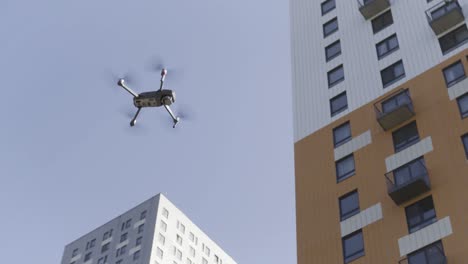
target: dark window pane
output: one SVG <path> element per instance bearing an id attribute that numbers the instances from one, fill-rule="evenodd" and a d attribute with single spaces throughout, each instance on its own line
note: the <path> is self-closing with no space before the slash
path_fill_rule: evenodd
<path id="1" fill-rule="evenodd" d="M 453 85 L 459 81 L 465 78 L 465 74 L 463 65 L 461 61 L 456 62 L 456 63 L 451 65 L 443 70 L 444 75 L 447 86 L 448 87 L 452 86 Z"/>
<path id="2" fill-rule="evenodd" d="M 382 109 L 383 113 L 389 113 L 403 105 L 410 103 L 409 91 L 407 90 L 406 90 L 382 102 Z"/>
<path id="3" fill-rule="evenodd" d="M 416 124 L 416 122 L 413 122 L 393 132 L 392 135 L 394 146 L 395 152 L 398 152 L 418 142 L 419 142 L 419 136 Z"/>
<path id="4" fill-rule="evenodd" d="M 385 87 L 405 76 L 405 72 L 403 64 L 401 60 L 397 62 L 382 70 L 381 73 L 382 82 L 384 87 Z"/>
<path id="5" fill-rule="evenodd" d="M 331 44 L 325 48 L 326 54 L 326 60 L 328 61 L 336 57 L 341 54 L 341 47 L 340 40 L 337 41 Z"/>
<path id="6" fill-rule="evenodd" d="M 464 147 L 466 156 L 468 159 L 468 134 L 466 134 L 462 136 L 462 140 Z"/>
<path id="7" fill-rule="evenodd" d="M 333 19 L 323 25 L 323 29 L 324 37 L 326 37 L 333 33 L 334 32 L 338 30 L 338 22 L 337 18 L 333 18 Z"/>
<path id="8" fill-rule="evenodd" d="M 399 47 L 398 40 L 396 34 L 395 34 L 380 42 L 376 45 L 378 58 L 380 59 L 394 51 L 398 49 Z"/>
<path id="9" fill-rule="evenodd" d="M 431 224 L 436 221 L 436 215 L 434 206 L 433 201 L 431 196 L 423 199 L 405 208 L 409 232 L 412 233 L 426 226 Z"/>
<path id="10" fill-rule="evenodd" d="M 417 251 L 408 255 L 408 263 L 411 264 L 439 264 L 446 263 L 445 260 L 446 260 L 443 247 L 441 241 L 438 241 Z"/>
<path id="11" fill-rule="evenodd" d="M 334 69 L 328 72 L 328 83 L 329 87 L 331 87 L 336 84 L 344 80 L 344 70 L 342 64 Z"/>
<path id="12" fill-rule="evenodd" d="M 328 0 L 326 1 L 321 4 L 321 8 L 322 14 L 323 15 L 329 12 L 334 9 L 335 9 L 336 5 L 335 4 L 335 0 Z"/>
<path id="13" fill-rule="evenodd" d="M 344 262 L 348 263 L 364 255 L 364 244 L 362 232 L 361 230 L 344 238 L 343 237 L 343 242 Z"/>
<path id="14" fill-rule="evenodd" d="M 356 191 L 350 192 L 352 193 L 347 194 L 339 199 L 341 221 L 342 221 L 352 216 L 357 214 L 360 210 L 359 203 L 358 192 Z"/>
<path id="15" fill-rule="evenodd" d="M 450 51 L 464 43 L 468 38 L 468 30 L 466 25 L 465 24 L 450 32 L 443 36 L 439 39 L 439 43 L 441 47 L 441 49 L 444 54 Z"/>
<path id="16" fill-rule="evenodd" d="M 348 122 L 344 123 L 346 124 L 341 125 L 333 130 L 334 144 L 335 148 L 336 147 L 350 140 L 351 138 L 351 134 L 350 123 Z"/>
<path id="17" fill-rule="evenodd" d="M 372 20 L 372 24 L 373 32 L 374 34 L 391 25 L 392 23 L 393 25 L 393 19 L 391 11 L 390 10 L 380 15 L 374 19 Z"/>
<path id="18" fill-rule="evenodd" d="M 355 168 L 354 157 L 352 154 L 336 162 L 336 168 L 337 178 L 338 182 L 350 177 L 350 176 L 354 175 L 355 171 Z"/>
<path id="19" fill-rule="evenodd" d="M 346 92 L 343 93 L 335 97 L 330 100 L 331 116 L 333 116 L 347 109 L 347 99 Z"/>
<path id="20" fill-rule="evenodd" d="M 468 116 L 468 93 L 458 98 L 457 100 L 460 112 L 462 118 L 464 118 Z"/>

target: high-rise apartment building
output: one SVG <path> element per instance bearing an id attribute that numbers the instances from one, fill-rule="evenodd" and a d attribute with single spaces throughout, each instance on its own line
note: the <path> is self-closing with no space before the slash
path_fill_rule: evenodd
<path id="1" fill-rule="evenodd" d="M 449 1 L 437 0 L 290 0 L 292 50 L 297 226 L 298 264 L 361 263 L 377 264 L 468 263 L 468 159 L 468 80 L 465 75 L 468 70 L 468 31 L 466 23 L 468 12 L 468 0 Z"/>
<path id="2" fill-rule="evenodd" d="M 227 254 L 164 196 L 159 194 L 69 244 L 65 248 L 61 264 L 237 264 L 234 260 Z"/>

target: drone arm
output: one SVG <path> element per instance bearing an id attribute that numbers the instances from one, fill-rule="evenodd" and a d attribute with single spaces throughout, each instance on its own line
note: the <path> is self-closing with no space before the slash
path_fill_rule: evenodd
<path id="1" fill-rule="evenodd" d="M 163 105 L 172 118 L 174 123 L 173 128 L 175 128 L 177 124 L 180 120 L 180 118 L 175 116 L 171 109 L 168 105 Z"/>
<path id="2" fill-rule="evenodd" d="M 160 87 L 159 91 L 160 90 L 164 89 L 163 88 L 165 77 L 167 73 L 167 70 L 163 68 L 161 71 Z"/>
<path id="3" fill-rule="evenodd" d="M 136 97 L 140 96 L 132 90 L 127 86 L 125 85 L 125 81 L 122 79 L 120 79 L 118 83 L 118 85 L 124 89 L 133 96 Z"/>

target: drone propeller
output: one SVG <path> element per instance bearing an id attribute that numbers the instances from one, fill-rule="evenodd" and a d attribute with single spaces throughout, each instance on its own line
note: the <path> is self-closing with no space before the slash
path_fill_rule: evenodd
<path id="1" fill-rule="evenodd" d="M 166 74 L 168 73 L 171 75 L 170 80 L 171 78 L 171 82 L 180 79 L 181 71 L 180 69 L 175 67 L 170 67 L 172 66 L 167 64 L 159 57 L 154 56 L 156 57 L 151 58 L 146 68 L 149 72 L 154 73 L 161 74 L 164 69 Z"/>

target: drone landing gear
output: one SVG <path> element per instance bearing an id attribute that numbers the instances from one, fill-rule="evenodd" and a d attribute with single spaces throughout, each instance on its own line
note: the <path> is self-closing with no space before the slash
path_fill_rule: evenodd
<path id="1" fill-rule="evenodd" d="M 131 126 L 133 127 L 135 125 L 136 121 L 137 118 L 141 110 L 141 107 L 139 107 L 133 119 L 131 120 L 130 125 Z"/>
<path id="2" fill-rule="evenodd" d="M 180 120 L 180 118 L 175 116 L 169 106 L 164 104 L 165 105 L 163 105 L 172 118 L 173 120 L 173 127 L 174 129 Z"/>

